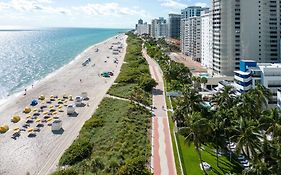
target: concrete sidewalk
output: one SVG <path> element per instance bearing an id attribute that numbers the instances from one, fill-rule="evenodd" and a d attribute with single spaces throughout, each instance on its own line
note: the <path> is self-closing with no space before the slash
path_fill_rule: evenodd
<path id="1" fill-rule="evenodd" d="M 166 108 L 165 94 L 164 89 L 164 84 L 162 72 L 158 64 L 152 59 L 148 56 L 146 51 L 147 50 L 143 49 L 143 57 L 147 60 L 152 78 L 154 78 L 158 84 L 153 90 L 153 106 L 155 107 L 154 112 L 155 116 L 152 120 L 152 151 L 151 162 L 152 172 L 156 175 L 177 175 L 176 171 L 175 162 L 173 154 L 172 143 L 171 139 L 169 123 L 168 116 Z"/>

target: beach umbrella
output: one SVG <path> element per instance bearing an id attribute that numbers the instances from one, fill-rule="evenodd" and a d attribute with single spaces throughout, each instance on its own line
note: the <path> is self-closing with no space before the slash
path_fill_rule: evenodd
<path id="1" fill-rule="evenodd" d="M 65 93 L 63 96 L 64 99 L 67 99 L 68 97 Z"/>
<path id="2" fill-rule="evenodd" d="M 59 105 L 58 108 L 60 109 L 64 106 L 61 105 Z"/>
<path id="3" fill-rule="evenodd" d="M 44 99 L 45 101 L 45 96 L 44 95 L 40 95 L 38 99 L 43 101 Z"/>
<path id="4" fill-rule="evenodd" d="M 49 106 L 50 110 L 51 109 L 55 107 L 52 105 Z"/>
<path id="5" fill-rule="evenodd" d="M 17 132 L 21 129 L 19 127 L 15 127 L 13 130 L 15 132 Z"/>
<path id="6" fill-rule="evenodd" d="M 35 99 L 32 100 L 30 105 L 32 106 L 36 106 L 38 103 L 39 102 Z"/>
<path id="7" fill-rule="evenodd" d="M 45 111 L 44 113 L 43 111 L 43 115 L 46 115 L 50 112 Z"/>
<path id="8" fill-rule="evenodd" d="M 34 121 L 37 123 L 41 122 L 41 118 L 40 120 L 39 118 Z"/>
<path id="9" fill-rule="evenodd" d="M 34 129 L 33 128 L 29 128 L 28 127 L 27 132 L 29 132 L 29 133 L 34 131 Z"/>
<path id="10" fill-rule="evenodd" d="M 56 111 L 51 114 L 53 115 L 57 115 L 59 113 Z"/>
<path id="11" fill-rule="evenodd" d="M 27 118 L 28 119 L 32 117 L 31 115 L 27 115 L 26 119 Z"/>
<path id="12" fill-rule="evenodd" d="M 31 112 L 31 108 L 27 107 L 25 107 L 23 111 L 23 113 L 27 113 L 26 114 Z"/>
<path id="13" fill-rule="evenodd" d="M 4 124 L 5 125 L 1 125 L 0 128 L 0 133 L 5 133 L 9 130 L 9 126 Z"/>
<path id="14" fill-rule="evenodd" d="M 53 119 L 54 118 L 49 118 L 48 117 L 47 122 L 51 122 Z"/>
<path id="15" fill-rule="evenodd" d="M 18 116 L 16 115 L 12 117 L 11 121 L 14 123 L 15 123 L 19 122 L 21 118 Z"/>

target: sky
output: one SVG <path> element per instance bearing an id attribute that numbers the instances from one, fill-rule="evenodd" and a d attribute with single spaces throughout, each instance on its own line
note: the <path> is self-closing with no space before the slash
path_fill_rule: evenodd
<path id="1" fill-rule="evenodd" d="M 205 7 L 210 6 L 210 0 L 0 0 L 0 29 L 26 28 L 47 27 L 78 27 L 101 28 L 124 28 L 128 29 L 133 28 L 140 18 L 150 23 L 153 18 L 163 17 L 167 18 L 168 13 L 180 13 L 181 9 L 188 7 L 186 6 L 197 5 Z"/>

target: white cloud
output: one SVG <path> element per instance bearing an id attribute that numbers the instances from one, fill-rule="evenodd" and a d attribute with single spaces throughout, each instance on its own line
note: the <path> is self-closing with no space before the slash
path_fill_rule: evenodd
<path id="1" fill-rule="evenodd" d="M 39 11 L 44 13 L 53 14 L 66 14 L 70 13 L 70 10 L 63 8 L 57 7 L 53 7 L 49 5 L 53 2 L 50 0 L 11 0 L 10 2 L 4 3 L 0 3 L 0 9 L 10 9 L 21 12 L 32 12 Z"/>
<path id="2" fill-rule="evenodd" d="M 132 8 L 124 7 L 121 6 L 117 3 L 95 3 L 91 4 L 88 4 L 84 6 L 76 7 L 73 8 L 74 10 L 82 12 L 88 15 L 99 16 L 122 16 L 126 15 L 131 16 L 137 15 L 142 16 L 146 16 L 147 14 L 148 13 L 144 10 L 139 9 L 136 7 Z"/>
<path id="3" fill-rule="evenodd" d="M 208 7 L 208 4 L 206 3 L 199 2 L 194 4 L 197 6 L 206 7 Z"/>
<path id="4" fill-rule="evenodd" d="M 175 9 L 182 9 L 187 7 L 187 5 L 178 1 L 179 0 L 157 0 L 161 2 L 160 6 L 161 5 L 163 7 Z"/>

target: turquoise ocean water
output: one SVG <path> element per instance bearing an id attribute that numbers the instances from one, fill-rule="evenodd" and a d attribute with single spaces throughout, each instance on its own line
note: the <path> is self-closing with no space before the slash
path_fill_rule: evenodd
<path id="1" fill-rule="evenodd" d="M 45 77 L 49 74 L 60 68 L 74 59 L 79 54 L 92 45 L 105 40 L 121 32 L 125 32 L 129 30 L 115 29 L 93 29 L 71 28 L 62 28 L 58 29 L 44 29 L 19 31 L 0 31 L 0 100 L 4 99 L 8 96 L 21 90 L 25 87 L 32 84 L 32 83 Z"/>

